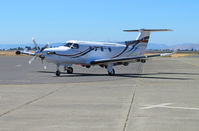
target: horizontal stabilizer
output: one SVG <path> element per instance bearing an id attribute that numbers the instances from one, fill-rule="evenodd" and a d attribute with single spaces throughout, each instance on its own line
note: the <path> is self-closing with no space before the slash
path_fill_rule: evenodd
<path id="1" fill-rule="evenodd" d="M 174 31 L 171 29 L 139 29 L 137 30 L 122 30 L 125 32 L 140 32 L 145 31 L 152 32 L 165 31 Z"/>

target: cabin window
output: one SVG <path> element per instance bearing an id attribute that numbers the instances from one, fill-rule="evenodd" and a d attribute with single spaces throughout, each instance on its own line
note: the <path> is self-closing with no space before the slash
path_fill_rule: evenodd
<path id="1" fill-rule="evenodd" d="M 109 52 L 111 52 L 111 48 L 110 47 L 108 48 Z"/>

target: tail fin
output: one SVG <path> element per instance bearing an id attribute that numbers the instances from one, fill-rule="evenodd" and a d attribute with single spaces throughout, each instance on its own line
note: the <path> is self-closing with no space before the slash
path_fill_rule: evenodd
<path id="1" fill-rule="evenodd" d="M 124 32 L 139 32 L 139 34 L 136 40 L 136 42 L 131 42 L 134 43 L 135 44 L 134 47 L 136 46 L 139 47 L 140 45 L 140 48 L 135 48 L 140 50 L 138 51 L 140 52 L 139 55 L 140 55 L 144 54 L 144 50 L 146 49 L 150 36 L 150 32 L 154 32 L 165 31 L 173 31 L 170 29 L 140 29 L 138 30 L 124 30 Z M 128 41 L 130 42 L 132 41 Z"/>

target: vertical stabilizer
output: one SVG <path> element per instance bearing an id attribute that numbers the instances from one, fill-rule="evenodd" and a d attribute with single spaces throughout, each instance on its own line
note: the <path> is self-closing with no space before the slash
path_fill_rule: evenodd
<path id="1" fill-rule="evenodd" d="M 139 34 L 136 39 L 137 40 L 142 40 L 144 38 L 148 37 L 149 39 L 150 35 L 150 31 L 144 31 L 144 29 L 141 29 L 137 32 L 139 32 Z M 148 41 L 147 40 L 147 42 L 148 42 Z"/>
<path id="2" fill-rule="evenodd" d="M 141 55 L 145 53 L 144 52 L 146 48 L 150 37 L 150 33 L 152 32 L 167 31 L 173 31 L 170 29 L 141 29 L 137 30 L 124 30 L 124 32 L 139 32 L 139 34 L 135 41 L 130 41 L 128 42 L 134 46 L 132 47 L 137 47 L 132 49 L 135 49 L 137 50 L 137 55 Z M 136 50 L 131 50 L 134 51 Z"/>

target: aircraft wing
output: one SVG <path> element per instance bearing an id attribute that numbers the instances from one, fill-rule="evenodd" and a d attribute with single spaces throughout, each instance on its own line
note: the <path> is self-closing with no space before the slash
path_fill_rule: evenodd
<path id="1" fill-rule="evenodd" d="M 108 63 L 123 62 L 133 62 L 135 60 L 144 59 L 152 57 L 167 56 L 169 56 L 175 53 L 175 52 L 171 53 L 165 53 L 161 54 L 149 55 L 136 56 L 130 57 L 126 57 L 116 58 L 104 59 L 100 59 L 92 61 L 91 60 L 91 65 L 105 64 Z"/>
<path id="2" fill-rule="evenodd" d="M 35 56 L 35 53 L 30 52 L 26 51 L 16 51 L 17 56 L 18 55 L 23 54 L 28 55 Z"/>

